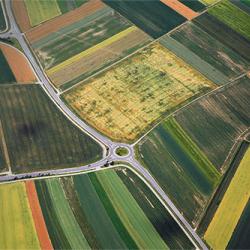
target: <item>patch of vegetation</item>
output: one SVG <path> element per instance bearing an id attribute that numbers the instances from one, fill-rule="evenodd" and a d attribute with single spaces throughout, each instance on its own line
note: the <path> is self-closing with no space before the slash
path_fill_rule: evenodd
<path id="1" fill-rule="evenodd" d="M 0 85 L 2 84 L 11 83 L 15 83 L 16 81 L 16 80 L 13 73 L 12 72 L 11 68 L 10 68 L 8 63 L 3 53 L 0 48 L 0 66 L 1 64 L 0 73 Z"/>
<path id="2" fill-rule="evenodd" d="M 4 31 L 6 28 L 6 23 L 4 15 L 3 5 L 2 7 L 3 3 L 2 0 L 0 2 L 0 31 Z"/>
<path id="3" fill-rule="evenodd" d="M 115 152 L 116 152 L 117 155 L 121 156 L 125 156 L 129 153 L 127 148 L 123 147 L 118 147 Z"/>

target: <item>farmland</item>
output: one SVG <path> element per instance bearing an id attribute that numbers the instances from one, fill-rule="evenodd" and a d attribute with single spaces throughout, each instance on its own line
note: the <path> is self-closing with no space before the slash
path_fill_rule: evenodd
<path id="1" fill-rule="evenodd" d="M 183 0 L 179 0 L 180 2 L 188 7 L 193 10 L 197 12 L 203 11 L 206 7 L 202 2 L 202 1 L 197 0 L 189 1 Z"/>
<path id="2" fill-rule="evenodd" d="M 9 166 L 9 158 L 8 151 L 6 145 L 5 138 L 3 132 L 1 120 L 0 121 L 0 173 L 8 170 Z"/>
<path id="3" fill-rule="evenodd" d="M 202 59 L 213 67 L 220 71 L 224 76 L 224 77 L 228 76 L 227 82 L 233 78 L 238 76 L 247 71 L 250 66 L 250 62 L 247 61 L 238 54 L 231 49 L 227 47 L 222 43 L 217 40 L 192 23 L 188 23 L 188 24 L 181 27 L 177 30 L 172 33 L 171 36 L 173 38 Z M 209 78 L 213 77 L 214 72 L 212 71 L 205 75 L 211 76 Z M 217 82 L 220 82 L 220 78 L 218 78 Z"/>
<path id="4" fill-rule="evenodd" d="M 6 28 L 6 23 L 4 13 L 3 5 L 2 0 L 0 2 L 0 32 L 5 30 Z"/>
<path id="5" fill-rule="evenodd" d="M 2 202 L 0 204 L 0 218 L 1 222 L 0 227 L 1 234 L 0 235 L 0 242 L 1 248 L 8 249 L 38 249 L 40 248 L 38 239 L 36 233 L 34 224 L 32 219 L 32 215 L 30 210 L 24 183 L 16 183 L 10 184 L 0 185 L 0 197 Z"/>
<path id="6" fill-rule="evenodd" d="M 200 100 L 197 102 L 190 105 L 188 109 L 180 111 L 176 116 L 176 120 L 192 139 L 201 149 L 207 156 L 212 163 L 219 169 L 221 168 L 230 150 L 238 136 L 240 136 L 249 126 L 249 118 L 250 98 L 249 94 L 250 86 L 250 81 L 248 77 L 242 77 L 241 79 L 228 86 L 223 90 L 218 91 L 218 92 Z"/>
<path id="7" fill-rule="evenodd" d="M 186 19 L 163 3 L 159 1 L 142 1 L 138 0 L 132 1 L 125 1 L 119 0 L 115 1 L 109 0 L 104 0 L 105 3 L 120 13 L 137 26 L 145 32 L 154 38 L 156 38 L 166 33 L 177 26 L 184 22 Z"/>
<path id="8" fill-rule="evenodd" d="M 237 170 L 217 210 L 205 234 L 204 238 L 213 249 L 224 249 L 227 245 L 239 220 L 244 209 L 248 202 L 250 195 L 250 174 L 249 170 L 250 156 L 250 149 L 248 149 Z"/>
<path id="9" fill-rule="evenodd" d="M 11 83 L 16 82 L 16 80 L 7 61 L 4 55 L 2 50 L 1 49 L 0 47 L 0 63 L 1 67 L 0 72 L 0 84 Z"/>
<path id="10" fill-rule="evenodd" d="M 141 180 L 128 170 L 122 169 L 106 170 L 95 173 L 35 181 L 39 199 L 50 237 L 52 244 L 55 249 L 72 248 L 77 246 L 81 248 L 102 248 L 115 249 L 128 248 L 132 249 L 143 248 L 164 249 L 168 247 L 177 247 L 180 249 L 193 247 L 191 243 L 176 223 L 154 195 L 152 194 Z M 157 226 L 157 222 L 162 218 L 167 220 L 161 227 Z M 131 183 L 131 179 L 135 179 L 139 187 Z M 174 230 L 176 234 L 170 234 L 168 230 Z M 139 202 L 139 199 L 143 199 L 147 202 Z M 156 206 L 158 213 L 154 212 Z M 165 233 L 165 238 L 161 236 Z"/>
<path id="11" fill-rule="evenodd" d="M 220 176 L 216 169 L 190 138 L 188 136 L 180 127 L 173 118 L 169 118 L 154 129 L 140 142 L 137 149 L 139 158 L 143 164 L 152 174 L 160 184 L 163 189 L 183 212 L 187 219 L 195 226 L 200 217 L 202 212 L 206 205 L 208 200 L 218 183 Z M 182 185 L 178 185 L 181 181 Z"/>
<path id="12" fill-rule="evenodd" d="M 232 3 L 242 10 L 248 13 L 249 15 L 250 13 L 250 2 L 248 1 L 249 0 L 245 1 L 240 0 L 242 1 L 234 1 L 230 0 L 231 4 Z"/>
<path id="13" fill-rule="evenodd" d="M 144 49 L 108 70 L 64 93 L 63 97 L 72 109 L 82 118 L 94 127 L 103 133 L 116 140 L 131 141 L 135 139 L 144 132 L 162 116 L 167 114 L 179 107 L 191 99 L 216 87 L 209 81 L 182 61 L 169 51 L 155 42 L 155 44 Z"/>
<path id="14" fill-rule="evenodd" d="M 229 26 L 233 29 L 241 34 L 247 38 L 250 39 L 250 15 L 240 9 L 231 3 L 227 0 L 223 0 L 207 11 L 210 12 L 208 13 L 214 16 Z"/>
<path id="15" fill-rule="evenodd" d="M 23 172 L 53 168 L 70 167 L 82 164 L 87 164 L 100 158 L 102 154 L 101 147 L 88 136 L 83 133 L 77 128 L 71 124 L 59 110 L 54 105 L 43 91 L 39 85 L 6 85 L 0 88 L 0 117 L 2 124 L 5 139 L 9 154 L 11 167 L 13 172 Z"/>

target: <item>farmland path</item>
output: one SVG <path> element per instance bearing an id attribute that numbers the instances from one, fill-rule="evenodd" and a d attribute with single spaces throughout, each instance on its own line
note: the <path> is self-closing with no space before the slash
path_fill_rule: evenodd
<path id="1" fill-rule="evenodd" d="M 84 166 L 53 170 L 42 171 L 20 174 L 11 174 L 4 176 L 0 176 L 0 182 L 2 183 L 12 181 L 34 178 L 39 178 L 47 176 L 53 176 L 68 175 L 85 171 L 98 170 L 111 162 L 122 162 L 131 165 L 140 177 L 141 176 L 156 194 L 158 198 L 162 201 L 173 217 L 181 227 L 186 234 L 198 249 L 208 249 L 207 247 L 195 231 L 176 207 L 151 175 L 135 158 L 134 150 L 132 145 L 121 143 L 117 143 L 104 136 L 88 125 L 70 110 L 61 99 L 57 91 L 50 83 L 48 78 L 36 60 L 31 50 L 23 33 L 19 30 L 14 17 L 11 6 L 11 0 L 6 0 L 6 13 L 9 19 L 9 31 L 0 35 L 1 38 L 15 37 L 18 40 L 24 52 L 39 80 L 39 83 L 49 97 L 68 119 L 99 143 L 104 149 L 103 159 L 97 162 Z M 120 157 L 115 154 L 115 149 L 121 146 L 128 148 L 128 155 L 124 157 Z"/>

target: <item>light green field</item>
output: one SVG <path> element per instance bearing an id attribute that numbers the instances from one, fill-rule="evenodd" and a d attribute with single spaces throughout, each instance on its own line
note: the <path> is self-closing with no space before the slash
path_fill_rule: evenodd
<path id="1" fill-rule="evenodd" d="M 57 16 L 61 14 L 61 13 L 60 9 L 56 0 L 25 0 L 25 4 L 28 12 L 30 22 L 32 27 L 37 25 L 52 18 Z"/>
<path id="2" fill-rule="evenodd" d="M 31 212 L 28 202 L 28 200 L 24 183 L 17 183 L 11 184 L 0 185 L 0 243 L 0 249 L 40 249 L 40 245 L 38 239 Z"/>

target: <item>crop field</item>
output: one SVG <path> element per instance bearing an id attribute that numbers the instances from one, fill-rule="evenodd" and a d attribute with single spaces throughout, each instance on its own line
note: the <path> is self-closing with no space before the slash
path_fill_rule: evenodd
<path id="1" fill-rule="evenodd" d="M 105 3 L 120 13 L 129 20 L 145 32 L 154 38 L 160 37 L 162 35 L 166 33 L 182 23 L 186 20 L 185 18 L 170 8 L 163 3 L 159 1 L 143 1 L 137 0 L 131 1 L 115 0 L 117 1 L 108 0 L 104 0 Z"/>
<path id="2" fill-rule="evenodd" d="M 3 84 L 7 83 L 11 83 L 16 82 L 15 76 L 14 76 L 8 63 L 0 47 L 0 66 L 1 64 L 0 73 L 0 85 Z"/>
<path id="3" fill-rule="evenodd" d="M 206 62 L 219 71 L 223 74 L 226 79 L 228 75 L 228 81 L 239 75 L 246 72 L 250 67 L 250 63 L 235 52 L 229 48 L 219 41 L 215 39 L 203 30 L 192 23 L 188 23 L 172 33 L 170 36 L 185 47 L 190 50 Z M 211 75 L 209 78 L 213 77 L 213 72 L 209 71 L 210 74 L 207 73 L 206 75 Z M 220 82 L 219 78 L 216 82 Z"/>
<path id="4" fill-rule="evenodd" d="M 195 144 L 180 127 L 173 118 L 169 118 L 165 121 L 164 121 L 145 137 L 139 144 L 137 150 L 137 154 L 140 160 L 143 164 L 152 174 L 164 190 L 179 208 L 183 211 L 186 218 L 195 226 L 211 195 L 217 185 L 220 178 L 220 175 L 216 169 L 207 158 L 199 149 Z"/>
<path id="5" fill-rule="evenodd" d="M 52 244 L 55 249 L 75 248 L 110 249 L 122 249 L 126 248 L 133 249 L 143 248 L 160 249 L 172 248 L 185 249 L 193 247 L 191 243 L 175 221 L 141 180 L 128 170 L 122 169 L 111 170 L 106 170 L 88 174 L 43 180 L 37 180 L 35 184 L 41 206 L 48 230 Z M 157 224 L 162 217 L 167 221 L 162 225 Z M 131 180 L 136 180 L 136 183 L 131 183 Z M 146 202 L 138 202 L 142 199 Z M 173 229 L 175 233 L 170 234 Z"/>
<path id="6" fill-rule="evenodd" d="M 75 9 L 76 8 L 80 7 L 80 6 L 88 1 L 89 0 L 56 0 L 62 14 L 64 14 Z"/>
<path id="7" fill-rule="evenodd" d="M 193 10 L 197 12 L 199 12 L 203 11 L 206 7 L 202 2 L 203 1 L 195 0 L 189 1 L 183 0 L 179 0 L 180 2 L 188 7 Z"/>
<path id="8" fill-rule="evenodd" d="M 30 210 L 27 196 L 24 183 L 16 183 L 12 184 L 6 184 L 0 185 L 0 197 L 2 202 L 0 204 L 0 221 L 1 219 L 0 228 L 1 233 L 0 236 L 0 242 L 1 248 L 6 249 L 39 249 L 40 247 L 35 228 L 32 218 L 32 215 Z"/>
<path id="9" fill-rule="evenodd" d="M 8 151 L 6 145 L 5 138 L 3 132 L 1 119 L 0 121 L 0 173 L 3 172 L 7 171 L 9 167 L 9 158 Z"/>
<path id="10" fill-rule="evenodd" d="M 250 39 L 250 15 L 240 9 L 234 5 L 228 0 L 222 0 L 222 1 L 215 5 L 215 6 L 208 10 L 208 13 L 214 16 L 229 26 L 233 29 L 241 34 L 247 38 Z"/>
<path id="11" fill-rule="evenodd" d="M 13 172 L 23 172 L 46 169 L 77 166 L 81 164 L 87 164 L 100 158 L 102 154 L 102 150 L 100 146 L 88 136 L 72 125 L 50 100 L 39 85 L 31 85 L 6 85 L 0 88 L 0 118 L 2 123 L 3 131 L 10 158 L 10 164 Z"/>
<path id="12" fill-rule="evenodd" d="M 160 118 L 174 110 L 193 98 L 214 88 L 216 86 L 159 44 L 155 43 L 132 56 L 92 79 L 73 88 L 63 94 L 63 97 L 71 108 L 82 118 L 101 132 L 115 140 L 128 141 L 132 141 L 145 131 Z"/>
<path id="13" fill-rule="evenodd" d="M 230 0 L 231 4 L 232 3 L 242 10 L 248 13 L 249 15 L 250 13 L 250 2 L 248 1 L 249 0 L 245 1 L 240 0 L 242 1 L 236 1 Z"/>
<path id="14" fill-rule="evenodd" d="M 0 0 L 0 31 L 4 31 L 6 28 L 6 24 L 4 14 L 3 5 L 2 0 Z"/>
<path id="15" fill-rule="evenodd" d="M 213 164 L 220 170 L 226 158 L 236 139 L 250 126 L 249 122 L 250 118 L 249 109 L 250 111 L 250 79 L 245 76 L 228 86 L 192 104 L 187 109 L 179 111 L 175 118 L 184 130 L 188 133 L 191 138 L 206 155 Z"/>
<path id="16" fill-rule="evenodd" d="M 56 0 L 35 0 L 37 1 L 29 0 L 24 0 L 25 2 L 25 6 L 26 6 L 30 22 L 30 23 L 32 27 L 37 25 L 41 23 L 57 16 L 61 14 L 61 12 Z"/>
<path id="17" fill-rule="evenodd" d="M 250 159 L 250 149 L 249 147 L 237 170 L 222 200 L 206 232 L 204 237 L 208 244 L 214 249 L 225 249 L 242 214 L 249 200 L 250 196 L 250 173 L 249 169 Z"/>
<path id="18" fill-rule="evenodd" d="M 204 4 L 209 5 L 215 4 L 218 0 L 201 0 Z"/>
<path id="19" fill-rule="evenodd" d="M 226 46 L 230 48 L 247 60 L 249 63 L 250 61 L 250 42 L 244 37 L 219 20 L 213 16 L 208 14 L 209 13 L 203 13 L 205 14 L 201 15 L 192 21 L 196 24 L 196 25 Z"/>
<path id="20" fill-rule="evenodd" d="M 227 246 L 227 249 L 249 249 L 250 247 L 250 241 L 249 237 L 250 225 L 249 220 L 250 222 L 250 200 L 248 200 L 248 202 L 244 209 L 244 210 L 239 220 L 235 229 Z"/>

